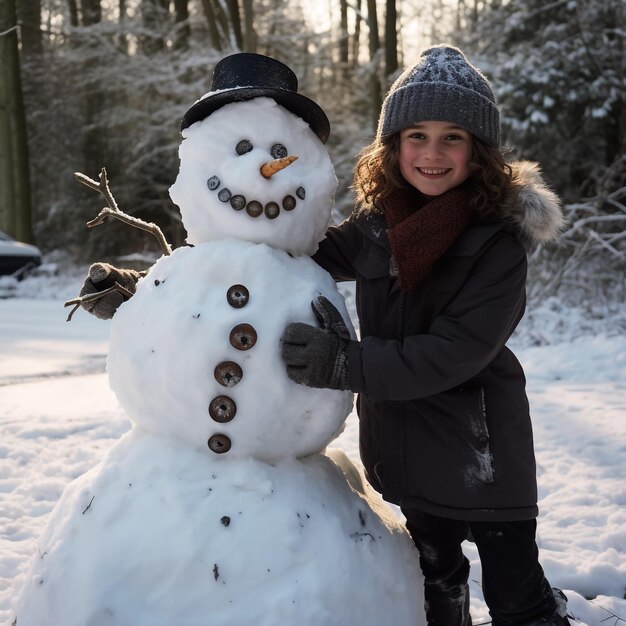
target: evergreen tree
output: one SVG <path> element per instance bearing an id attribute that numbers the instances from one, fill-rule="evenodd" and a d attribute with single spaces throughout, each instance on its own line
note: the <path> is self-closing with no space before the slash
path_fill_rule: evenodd
<path id="1" fill-rule="evenodd" d="M 538 0 L 525 0 L 506 3 L 495 2 L 484 7 L 466 38 L 481 67 L 487 67 L 494 81 L 503 113 L 503 132 L 505 140 L 523 156 L 540 161 L 549 178 L 567 200 L 598 194 L 598 182 L 606 179 L 606 170 L 617 167 L 626 150 L 626 54 L 624 38 L 618 25 L 624 24 L 625 10 L 623 0 L 559 0 L 548 3 Z"/>
<path id="2" fill-rule="evenodd" d="M 529 289 L 530 301 L 558 294 L 568 305 L 585 307 L 590 315 L 607 316 L 607 312 L 623 307 L 623 279 L 626 263 L 626 52 L 623 27 L 626 9 L 623 0 L 557 0 L 546 3 L 541 0 L 522 0 L 506 3 L 492 0 L 477 14 L 462 16 L 461 23 L 466 28 L 460 40 L 493 80 L 501 108 L 504 143 L 513 147 L 517 156 L 538 161 L 549 181 L 564 200 L 567 228 L 556 249 L 538 249 L 531 255 Z"/>

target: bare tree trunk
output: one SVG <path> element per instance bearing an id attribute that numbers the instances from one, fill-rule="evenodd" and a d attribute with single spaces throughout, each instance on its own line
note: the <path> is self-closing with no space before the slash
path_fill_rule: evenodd
<path id="1" fill-rule="evenodd" d="M 238 50 L 243 50 L 243 38 L 238 0 L 226 0 L 227 8 L 235 39 L 235 43 Z"/>
<path id="2" fill-rule="evenodd" d="M 457 32 L 460 32 L 463 26 L 463 15 L 465 11 L 465 0 L 457 0 L 456 21 L 456 28 Z"/>
<path id="3" fill-rule="evenodd" d="M 361 14 L 362 0 L 356 0 L 355 5 L 355 27 L 353 35 L 351 49 L 352 47 L 351 56 L 351 67 L 354 68 L 358 65 L 358 60 L 360 49 L 361 24 L 362 18 Z"/>
<path id="4" fill-rule="evenodd" d="M 41 0 L 19 0 L 18 7 L 19 21 L 21 28 L 20 35 L 20 39 L 24 56 L 27 57 L 40 55 L 43 51 L 43 41 L 41 25 Z"/>
<path id="5" fill-rule="evenodd" d="M 78 8 L 76 0 L 68 0 L 68 6 L 70 18 L 70 25 L 73 27 L 79 27 L 79 21 Z"/>
<path id="6" fill-rule="evenodd" d="M 382 104 L 381 86 L 378 74 L 378 55 L 380 47 L 380 43 L 378 27 L 378 17 L 377 13 L 376 0 L 367 0 L 368 12 L 369 38 L 369 51 L 371 67 L 370 82 L 370 94 L 371 110 L 373 129 L 377 129 L 378 118 Z"/>
<path id="7" fill-rule="evenodd" d="M 404 42 L 402 28 L 398 26 L 397 30 L 398 42 L 397 48 L 398 58 L 398 64 L 400 68 L 404 68 Z M 402 10 L 403 6 L 401 3 L 398 9 L 398 19 L 397 23 L 400 24 L 402 21 Z"/>
<path id="8" fill-rule="evenodd" d="M 101 21 L 102 14 L 100 0 L 82 0 L 81 4 L 82 10 L 82 22 L 84 26 L 95 24 Z"/>
<path id="9" fill-rule="evenodd" d="M 189 18 L 188 0 L 174 0 L 175 21 L 176 25 L 175 47 L 179 49 L 184 49 L 188 48 L 189 39 L 191 34 Z"/>
<path id="10" fill-rule="evenodd" d="M 118 12 L 119 10 L 118 22 L 120 29 L 118 36 L 118 46 L 123 52 L 128 53 L 128 39 L 126 34 L 124 31 L 124 25 L 127 16 L 126 11 L 126 0 L 118 0 Z"/>
<path id="11" fill-rule="evenodd" d="M 339 61 L 342 68 L 342 72 L 345 73 L 349 62 L 349 44 L 348 21 L 348 9 L 347 0 L 340 0 L 340 16 Z"/>
<path id="12" fill-rule="evenodd" d="M 396 0 L 386 0 L 385 31 L 385 75 L 388 77 L 395 73 L 398 68 L 398 50 L 397 27 L 397 19 Z"/>
<path id="13" fill-rule="evenodd" d="M 26 126 L 22 94 L 19 58 L 19 50 L 15 0 L 3 0 L 0 4 L 0 60 L 0 127 L 0 181 L 0 227 L 21 241 L 33 242 L 28 162 L 28 152 Z"/>
<path id="14" fill-rule="evenodd" d="M 232 45 L 232 39 L 231 41 L 228 17 L 224 9 L 220 0 L 210 0 L 211 6 L 215 16 L 218 32 L 220 32 L 220 37 L 227 47 Z"/>
<path id="15" fill-rule="evenodd" d="M 212 47 L 218 51 L 222 51 L 222 44 L 217 24 L 215 13 L 212 4 L 210 0 L 202 0 L 202 5 L 207 21 Z"/>
<path id="16" fill-rule="evenodd" d="M 256 52 L 257 44 L 257 35 L 254 26 L 254 21 L 253 0 L 243 0 L 244 28 L 244 33 L 243 50 L 249 52 Z"/>
<path id="17" fill-rule="evenodd" d="M 370 57 L 373 58 L 380 47 L 380 42 L 378 24 L 378 20 L 376 0 L 367 0 L 368 12 L 369 40 L 369 45 Z"/>

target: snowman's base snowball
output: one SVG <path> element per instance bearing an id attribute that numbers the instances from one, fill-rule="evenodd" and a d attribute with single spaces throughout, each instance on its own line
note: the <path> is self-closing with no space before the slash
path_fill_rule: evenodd
<path id="1" fill-rule="evenodd" d="M 327 457 L 318 454 L 301 460 L 286 459 L 271 466 L 252 459 L 234 459 L 221 463 L 177 441 L 134 429 L 111 450 L 102 464 L 70 485 L 63 495 L 42 538 L 17 609 L 18 626 L 61 624 L 65 626 L 111 625 L 120 626 L 212 626 L 379 626 L 386 624 L 413 626 L 424 624 L 422 588 L 414 546 L 399 524 L 383 523 L 361 496 L 350 488 L 341 470 Z"/>

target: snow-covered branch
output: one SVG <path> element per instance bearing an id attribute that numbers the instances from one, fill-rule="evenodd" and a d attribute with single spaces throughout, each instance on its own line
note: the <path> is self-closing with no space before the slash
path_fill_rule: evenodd
<path id="1" fill-rule="evenodd" d="M 568 237 L 574 234 L 574 233 L 590 224 L 595 223 L 599 224 L 611 222 L 624 222 L 626 226 L 626 215 L 593 215 L 588 217 L 577 220 L 568 230 L 563 233 L 562 238 Z"/>
<path id="2" fill-rule="evenodd" d="M 105 198 L 109 206 L 102 209 L 97 217 L 87 223 L 89 228 L 102 224 L 107 217 L 113 217 L 125 223 L 150 233 L 156 237 L 161 247 L 163 254 L 167 255 L 171 254 L 171 248 L 163 233 L 157 225 L 153 223 L 149 223 L 120 211 L 113 197 L 108 184 L 108 179 L 105 168 L 101 169 L 98 182 L 79 172 L 75 172 L 75 176 L 79 182 L 101 193 Z"/>

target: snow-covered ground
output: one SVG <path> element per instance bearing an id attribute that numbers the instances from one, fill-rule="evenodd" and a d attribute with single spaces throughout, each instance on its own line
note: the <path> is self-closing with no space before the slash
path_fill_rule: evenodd
<path id="1" fill-rule="evenodd" d="M 96 465 L 103 455 L 131 426 L 109 388 L 104 366 L 108 345 L 109 325 L 79 310 L 69 324 L 62 303 L 79 291 L 78 273 L 73 277 L 29 279 L 17 286 L 7 279 L 0 279 L 0 292 L 19 296 L 0 300 L 0 595 L 0 623 L 12 622 L 14 601 L 25 578 L 30 557 L 37 551 L 37 540 L 66 484 Z M 552 584 L 565 589 L 570 599 L 570 612 L 581 621 L 593 626 L 625 624 L 626 605 L 626 480 L 626 337 L 602 334 L 600 324 L 595 335 L 568 334 L 567 313 L 558 333 L 550 337 L 551 345 L 527 348 L 520 338 L 512 344 L 526 371 L 534 422 L 540 494 L 539 542 L 542 563 Z M 472 562 L 472 614 L 475 624 L 489 620 L 480 589 L 480 566 L 474 545 L 467 543 L 467 553 Z M 332 444 L 358 460 L 357 416 L 350 414 L 344 433 Z M 541 325 L 540 310 L 532 316 L 534 325 Z M 522 331 L 521 338 L 533 335 Z M 572 320 L 581 312 L 571 312 Z"/>

